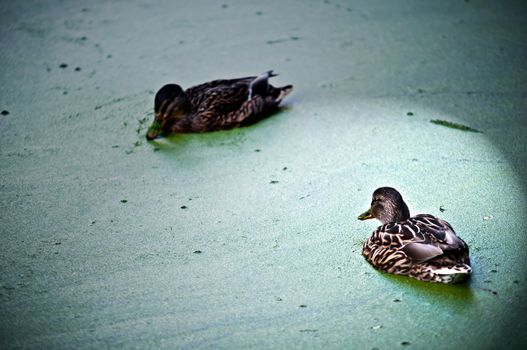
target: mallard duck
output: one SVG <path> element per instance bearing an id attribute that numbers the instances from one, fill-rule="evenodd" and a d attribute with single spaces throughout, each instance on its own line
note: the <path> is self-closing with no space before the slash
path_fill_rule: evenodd
<path id="1" fill-rule="evenodd" d="M 154 107 L 155 117 L 153 124 L 149 128 L 145 138 L 149 140 L 175 133 L 204 132 L 231 128 L 252 123 L 266 116 L 275 109 L 284 97 L 290 93 L 293 87 L 289 85 L 277 88 L 268 83 L 270 77 L 277 76 L 272 71 L 268 71 L 258 76 L 230 79 L 216 80 L 192 87 L 184 91 L 178 84 L 168 84 L 162 87 L 155 95 Z"/>
<path id="2" fill-rule="evenodd" d="M 374 191 L 370 208 L 357 219 L 362 220 L 376 218 L 383 224 L 375 230 L 364 244 L 362 254 L 374 267 L 392 274 L 408 275 L 419 280 L 426 281 L 448 283 L 455 283 L 460 282 L 467 278 L 471 271 L 468 246 L 461 238 L 457 236 L 452 227 L 448 222 L 428 214 L 421 214 L 410 217 L 410 212 L 400 193 L 396 189 L 388 187 L 381 187 Z"/>

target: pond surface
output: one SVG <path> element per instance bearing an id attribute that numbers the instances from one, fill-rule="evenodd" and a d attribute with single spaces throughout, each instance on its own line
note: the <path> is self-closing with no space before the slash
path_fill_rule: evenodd
<path id="1" fill-rule="evenodd" d="M 444 1 L 432 4 L 418 1 L 292 1 L 238 1 L 147 4 L 143 2 L 27 2 L 0 6 L 2 42 L 6 44 L 0 55 L 0 131 L 0 272 L 1 348 L 200 348 L 449 349 L 516 348 L 527 341 L 525 306 L 526 127 L 525 8 L 513 1 Z M 468 283 L 453 286 L 427 283 L 375 271 L 361 256 L 361 245 L 379 223 L 355 220 L 368 207 L 373 189 L 387 185 L 399 189 L 413 214 L 430 213 L 449 221 L 471 248 L 473 274 Z M 147 144 L 144 135 L 152 118 L 153 93 L 165 83 L 176 82 L 186 87 L 217 78 L 253 75 L 272 68 L 281 75 L 272 79 L 275 85 L 295 85 L 280 112 L 250 127 L 207 134 L 179 135 Z M 433 120 L 458 124 L 480 132 L 471 131 Z"/>

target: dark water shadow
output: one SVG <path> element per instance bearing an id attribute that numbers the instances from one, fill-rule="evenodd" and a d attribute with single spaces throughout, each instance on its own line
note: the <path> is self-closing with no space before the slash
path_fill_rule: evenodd
<path id="1" fill-rule="evenodd" d="M 496 334 L 501 334 L 500 339 L 512 338 L 510 348 L 514 348 L 516 344 L 525 344 L 527 341 L 527 327 L 523 326 L 527 323 L 527 308 L 523 302 L 527 297 L 527 263 L 515 267 L 524 276 L 521 284 L 520 299 L 511 300 L 508 305 L 503 304 L 502 314 L 507 316 L 503 318 L 503 324 L 496 325 Z M 499 150 L 507 162 L 507 166 L 511 167 L 518 180 L 523 204 L 527 203 L 527 169 L 525 157 L 527 153 L 527 137 L 523 137 L 519 145 L 516 140 L 507 137 L 507 128 L 503 128 L 503 135 L 497 135 L 494 133 L 485 133 L 485 129 L 481 130 L 484 134 L 487 140 Z M 516 244 L 522 248 L 518 250 L 523 252 L 522 260 L 527 262 L 527 240 L 524 232 L 518 232 L 518 237 Z M 426 106 L 452 115 L 457 115 L 455 109 L 450 106 L 440 105 L 432 103 L 426 103 Z M 516 120 L 518 124 L 527 122 L 527 114 L 523 112 L 523 115 L 518 115 Z M 497 292 L 489 288 L 480 287 L 481 290 L 490 293 L 494 294 Z M 523 155 L 519 155 L 514 150 L 519 148 L 525 150 Z M 513 220 L 523 219 L 527 218 L 527 210 L 522 213 L 522 218 L 514 218 Z M 471 255 L 478 254 L 472 250 Z M 511 205 L 517 205 L 514 203 L 508 203 Z M 432 293 L 435 288 L 431 288 Z M 467 118 L 465 121 L 470 122 Z"/>
<path id="2" fill-rule="evenodd" d="M 420 281 L 416 279 L 406 276 L 389 274 L 381 271 L 376 271 L 380 278 L 384 278 L 387 282 L 398 286 L 405 290 L 409 291 L 433 304 L 441 304 L 445 306 L 451 306 L 455 308 L 468 306 L 475 303 L 474 292 L 471 286 L 471 281 L 469 279 L 462 283 L 452 284 L 436 283 Z"/>

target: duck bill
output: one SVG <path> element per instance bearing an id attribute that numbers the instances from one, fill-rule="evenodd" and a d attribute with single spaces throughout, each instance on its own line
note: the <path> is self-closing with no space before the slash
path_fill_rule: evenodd
<path id="1" fill-rule="evenodd" d="M 368 209 L 368 210 L 358 216 L 358 220 L 364 220 L 373 219 L 374 217 L 372 213 L 371 208 Z"/>
<path id="2" fill-rule="evenodd" d="M 153 123 L 149 128 L 146 134 L 146 138 L 150 141 L 160 137 L 161 132 L 161 128 L 160 124 L 156 123 Z"/>

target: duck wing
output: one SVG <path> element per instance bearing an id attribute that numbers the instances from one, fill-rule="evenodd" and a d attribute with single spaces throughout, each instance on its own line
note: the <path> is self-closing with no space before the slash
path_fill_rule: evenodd
<path id="1" fill-rule="evenodd" d="M 438 256 L 449 253 L 460 253 L 468 250 L 466 243 L 456 235 L 453 229 L 449 223 L 445 221 L 428 214 L 421 214 L 409 219 L 406 224 L 400 224 L 406 227 L 404 229 L 412 231 L 414 238 L 401 248 L 412 260 L 418 263 L 433 259 Z"/>
<path id="2" fill-rule="evenodd" d="M 193 106 L 193 112 L 190 117 L 193 131 L 209 131 L 223 129 L 232 127 L 239 123 L 236 118 L 241 112 L 245 112 L 244 104 L 251 102 L 247 100 L 248 84 L 240 83 L 229 85 L 220 85 L 207 90 L 203 95 L 201 95 L 199 101 L 196 99 L 193 103 L 199 102 Z M 248 109 L 248 115 L 252 112 Z"/>
<path id="3" fill-rule="evenodd" d="M 443 251 L 461 251 L 466 250 L 469 248 L 462 239 L 458 237 L 450 224 L 443 220 L 428 214 L 421 214 L 410 218 L 422 229 L 424 234 L 430 238 L 432 242 L 436 243 Z"/>
<path id="4" fill-rule="evenodd" d="M 218 89 L 226 89 L 229 87 L 239 87 L 240 85 L 244 85 L 248 87 L 253 80 L 256 79 L 256 76 L 250 76 L 252 77 L 247 77 L 231 79 L 220 79 L 208 82 L 188 88 L 185 92 L 191 101 L 192 105 L 199 105 L 204 98 L 206 98 L 209 93 L 214 91 Z"/>
<path id="5" fill-rule="evenodd" d="M 207 90 L 198 106 L 198 113 L 202 113 L 209 112 L 220 115 L 223 115 L 236 110 L 247 100 L 248 92 L 248 86 L 250 85 L 240 82 L 239 83 L 227 85 L 220 85 Z"/>
<path id="6" fill-rule="evenodd" d="M 409 243 L 402 247 L 402 251 L 409 257 L 411 258 L 413 262 L 420 263 L 434 258 L 443 254 L 444 254 L 443 250 L 437 246 L 432 244 L 427 243 L 423 243 L 413 242 L 414 243 Z"/>
<path id="7" fill-rule="evenodd" d="M 402 250 L 413 261 L 417 263 L 423 262 L 434 258 L 449 252 L 463 252 L 468 250 L 466 243 L 457 236 L 448 222 L 437 218 L 431 215 L 421 214 L 402 222 L 385 224 L 378 228 L 372 236 L 372 239 L 377 241 L 380 245 Z"/>

